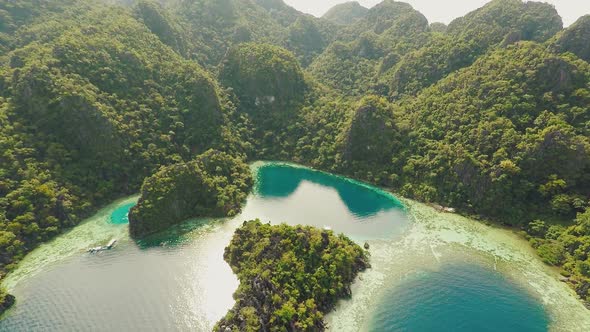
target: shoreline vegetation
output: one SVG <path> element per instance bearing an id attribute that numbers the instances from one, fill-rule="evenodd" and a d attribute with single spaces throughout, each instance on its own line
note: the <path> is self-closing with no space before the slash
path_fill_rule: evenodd
<path id="1" fill-rule="evenodd" d="M 439 265 L 447 259 L 469 259 L 500 272 L 513 282 L 527 290 L 529 294 L 540 301 L 550 315 L 551 319 L 549 327 L 549 331 L 584 331 L 590 328 L 590 317 L 586 303 L 572 287 L 563 281 L 561 277 L 563 270 L 544 262 L 536 248 L 532 247 L 523 231 L 508 225 L 470 216 L 445 212 L 423 203 L 407 199 L 403 199 L 415 223 L 421 225 L 423 234 L 413 239 L 414 244 L 421 243 L 427 246 L 426 255 L 432 255 Z M 462 252 L 465 247 L 471 253 L 465 256 Z"/>
<path id="2" fill-rule="evenodd" d="M 568 227 L 561 224 L 552 224 L 537 220 L 532 222 L 525 228 L 471 213 L 466 213 L 462 210 L 457 211 L 454 207 L 443 206 L 435 202 L 414 200 L 431 208 L 441 215 L 450 214 L 455 214 L 487 226 L 491 226 L 512 232 L 520 238 L 527 241 L 538 259 L 559 273 L 556 279 L 570 286 L 576 293 L 581 303 L 590 310 L 590 267 L 586 267 L 587 262 L 582 262 L 580 268 L 576 267 L 576 260 L 584 260 L 590 250 L 590 244 L 585 244 L 588 240 L 585 235 L 590 233 L 590 209 L 582 213 L 578 213 L 573 225 Z M 355 184 L 367 187 L 375 188 L 401 202 L 410 202 L 409 198 L 401 196 L 395 188 L 387 187 L 381 187 L 377 184 L 369 181 L 351 178 L 345 173 L 331 172 L 315 168 L 311 165 L 299 164 L 289 161 L 257 161 L 252 164 L 254 168 L 269 165 L 284 165 L 292 167 L 308 168 L 314 171 L 337 175 Z M 408 207 L 403 203 L 404 209 Z"/>
<path id="3" fill-rule="evenodd" d="M 5 289 L 1 288 L 0 289 L 0 318 L 1 320 L 3 314 L 15 304 L 16 300 L 14 296 L 10 294 L 7 293 Z"/>

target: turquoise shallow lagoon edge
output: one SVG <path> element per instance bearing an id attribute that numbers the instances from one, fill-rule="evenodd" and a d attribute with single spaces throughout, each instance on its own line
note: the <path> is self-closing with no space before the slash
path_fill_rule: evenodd
<path id="1" fill-rule="evenodd" d="M 246 219 L 256 218 L 273 223 L 285 222 L 291 225 L 304 224 L 322 228 L 332 229 L 336 233 L 343 233 L 357 242 L 380 239 L 388 240 L 401 238 L 410 225 L 410 219 L 402 202 L 389 192 L 352 179 L 285 162 L 256 162 L 251 167 L 256 178 L 254 190 L 245 207 L 243 215 Z"/>
<path id="2" fill-rule="evenodd" d="M 464 264 L 445 264 L 440 270 L 418 272 L 397 286 L 387 290 L 384 298 L 371 317 L 370 332 L 395 331 L 429 331 L 452 332 L 492 331 L 513 332 L 539 332 L 548 331 L 549 318 L 543 306 L 525 290 L 515 285 L 498 272 L 480 265 L 462 263 Z"/>
<path id="3" fill-rule="evenodd" d="M 307 174 L 321 176 L 357 186 L 381 195 L 388 198 L 393 203 L 396 208 L 407 210 L 403 203 L 394 194 L 390 192 L 364 182 L 352 179 L 345 176 L 334 174 L 320 170 L 315 169 L 311 167 L 301 165 L 293 163 L 278 161 L 258 161 L 251 164 L 252 171 L 257 181 L 255 181 L 254 192 L 259 193 L 263 192 L 263 188 L 261 188 L 260 173 L 261 169 L 274 167 L 289 168 L 300 171 Z M 292 181 L 297 183 L 300 181 Z"/>
<path id="4" fill-rule="evenodd" d="M 121 225 L 122 224 L 128 224 L 129 222 L 129 217 L 128 219 L 129 212 L 132 207 L 136 205 L 136 204 L 137 203 L 133 202 L 132 203 L 128 203 L 120 206 L 113 211 L 110 218 L 110 222 L 113 224 Z"/>

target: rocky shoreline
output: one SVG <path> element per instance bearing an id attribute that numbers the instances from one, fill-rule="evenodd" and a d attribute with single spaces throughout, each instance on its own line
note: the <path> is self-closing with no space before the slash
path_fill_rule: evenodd
<path id="1" fill-rule="evenodd" d="M 2 316 L 4 312 L 11 308 L 15 303 L 16 300 L 14 296 L 10 294 L 4 294 L 0 300 L 0 316 Z"/>

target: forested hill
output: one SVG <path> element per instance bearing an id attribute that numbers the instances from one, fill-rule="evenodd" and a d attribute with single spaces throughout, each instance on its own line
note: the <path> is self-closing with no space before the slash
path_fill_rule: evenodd
<path id="1" fill-rule="evenodd" d="M 587 15 L 565 30 L 557 11 L 548 4 L 515 0 L 495 0 L 447 25 L 433 24 L 407 3 L 387 0 L 368 10 L 354 3 L 337 6 L 321 19 L 297 11 L 278 0 L 108 0 L 17 0 L 0 2 L 0 277 L 11 270 L 27 252 L 72 226 L 104 204 L 120 196 L 138 192 L 143 180 L 164 166 L 188 162 L 211 148 L 242 158 L 288 160 L 347 175 L 392 189 L 402 195 L 456 207 L 463 213 L 477 215 L 525 230 L 545 261 L 562 267 L 583 299 L 590 297 L 590 219 L 586 210 L 590 199 L 590 20 Z"/>
<path id="2" fill-rule="evenodd" d="M 353 1 L 340 4 L 333 7 L 321 17 L 336 24 L 346 25 L 351 24 L 364 17 L 367 13 L 368 9 L 362 6 L 356 1 Z"/>

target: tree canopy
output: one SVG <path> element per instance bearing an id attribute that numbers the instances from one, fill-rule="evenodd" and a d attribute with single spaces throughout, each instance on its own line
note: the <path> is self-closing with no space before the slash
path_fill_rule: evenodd
<path id="1" fill-rule="evenodd" d="M 139 237 L 165 229 L 169 226 L 191 218 L 204 217 L 220 217 L 233 216 L 240 212 L 242 204 L 245 200 L 253 184 L 252 176 L 248 166 L 240 157 L 233 157 L 223 152 L 209 150 L 189 162 L 162 167 L 158 172 L 145 179 L 141 189 L 141 196 L 137 205 L 132 208 L 129 214 L 130 230 L 132 236 Z"/>
<path id="2" fill-rule="evenodd" d="M 237 229 L 229 246 L 225 248 L 224 258 L 230 265 L 240 281 L 240 286 L 234 294 L 235 306 L 216 324 L 215 331 L 323 331 L 325 327 L 323 316 L 334 307 L 338 299 L 350 297 L 352 293 L 350 287 L 358 273 L 369 267 L 368 254 L 359 246 L 343 235 L 335 236 L 332 231 L 320 230 L 311 227 L 263 224 L 258 220 L 244 221 L 243 227 Z"/>
<path id="3" fill-rule="evenodd" d="M 356 1 L 351 1 L 335 5 L 321 17 L 336 24 L 343 25 L 349 25 L 356 22 L 367 14 L 368 9 L 362 6 Z"/>
<path id="4" fill-rule="evenodd" d="M 576 22 L 566 29 L 558 34 L 552 41 L 552 46 L 555 51 L 560 53 L 571 52 L 583 60 L 590 61 L 590 45 L 588 42 L 588 35 L 590 35 L 590 15 L 585 15 L 578 19 Z"/>

